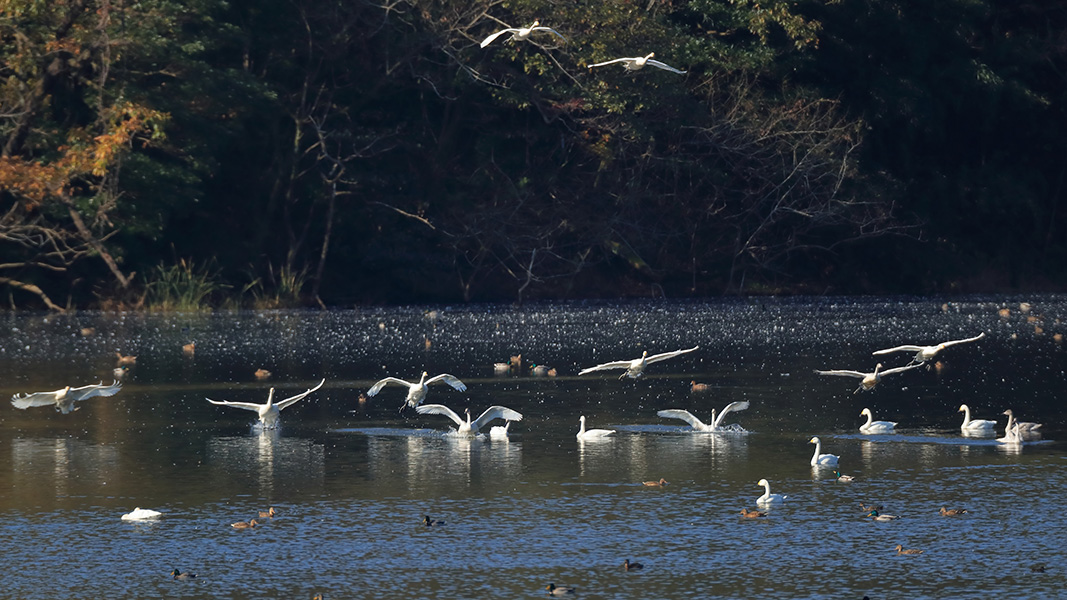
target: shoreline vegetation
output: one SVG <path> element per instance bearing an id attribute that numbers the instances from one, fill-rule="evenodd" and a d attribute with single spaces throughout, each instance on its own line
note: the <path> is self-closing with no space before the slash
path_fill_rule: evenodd
<path id="1" fill-rule="evenodd" d="M 338 0 L 271 0 L 245 5 L 209 0 L 194 4 L 161 0 L 117 6 L 103 0 L 12 1 L 0 12 L 0 136 L 0 282 L 5 308 L 61 311 L 87 308 L 179 311 L 215 307 L 306 307 L 658 297 L 1051 292 L 1067 290 L 1066 118 L 1067 13 L 1055 6 L 1007 5 L 989 0 L 907 5 L 889 0 L 852 3 L 831 0 L 558 4 L 543 0 L 407 2 L 387 6 Z M 536 22 L 558 33 L 480 42 L 495 32 Z M 654 57 L 672 69 L 606 66 L 620 57 Z"/>

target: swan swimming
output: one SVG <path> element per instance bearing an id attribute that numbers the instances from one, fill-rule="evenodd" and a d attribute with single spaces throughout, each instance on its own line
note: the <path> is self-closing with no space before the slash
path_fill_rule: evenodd
<path id="1" fill-rule="evenodd" d="M 889 433 L 893 432 L 896 424 L 896 422 L 883 421 L 873 421 L 873 415 L 869 408 L 864 408 L 859 415 L 868 417 L 866 423 L 860 426 L 859 430 L 864 433 Z"/>
<path id="2" fill-rule="evenodd" d="M 615 361 L 598 365 L 581 370 L 578 375 L 583 375 L 591 372 L 604 370 L 617 369 L 623 369 L 627 370 L 618 378 L 621 379 L 625 377 L 636 378 L 641 377 L 645 369 L 648 364 L 665 360 L 687 353 L 697 350 L 700 346 L 694 346 L 693 348 L 662 353 L 650 356 L 648 356 L 648 352 L 644 351 L 641 357 L 633 360 L 627 360 Z"/>
<path id="3" fill-rule="evenodd" d="M 322 387 L 325 382 L 325 378 L 318 385 L 304 392 L 274 403 L 275 388 L 270 388 L 267 402 L 263 404 L 250 403 L 246 402 L 218 401 L 205 398 L 208 402 L 217 405 L 228 406 L 256 412 L 262 425 L 265 429 L 272 429 L 278 426 L 280 419 L 280 411 L 288 407 Z"/>
<path id="4" fill-rule="evenodd" d="M 911 365 L 893 368 L 883 371 L 881 370 L 883 365 L 878 362 L 874 372 L 870 373 L 848 370 L 831 370 L 825 371 L 819 370 L 815 370 L 816 373 L 822 375 L 847 376 L 861 379 L 859 386 L 854 392 L 869 390 L 875 387 L 881 380 L 884 376 L 909 370 L 917 367 L 920 365 Z"/>
<path id="5" fill-rule="evenodd" d="M 466 420 L 444 405 L 436 404 L 426 404 L 415 407 L 418 414 L 437 414 L 446 416 L 453 420 L 458 426 L 457 433 L 461 435 L 473 436 L 477 434 L 481 428 L 490 422 L 498 418 L 504 419 L 508 421 L 521 421 L 524 417 L 515 410 L 501 406 L 492 406 L 487 409 L 476 419 L 472 423 L 470 409 L 465 409 Z"/>
<path id="6" fill-rule="evenodd" d="M 566 42 L 566 38 L 553 29 L 544 26 L 540 26 L 539 21 L 535 20 L 531 26 L 524 28 L 506 28 L 496 32 L 488 36 L 480 43 L 480 47 L 484 48 L 499 37 L 508 33 L 512 34 L 510 41 L 526 41 L 535 31 L 543 31 L 551 33 L 557 36 L 561 39 Z"/>
<path id="7" fill-rule="evenodd" d="M 706 432 L 722 431 L 721 424 L 724 417 L 731 411 L 738 411 L 747 409 L 751 404 L 747 401 L 739 401 L 728 404 L 716 418 L 715 408 L 711 412 L 712 424 L 705 424 L 689 412 L 682 409 L 670 409 L 658 411 L 657 415 L 664 418 L 680 419 L 688 423 L 695 431 Z"/>
<path id="8" fill-rule="evenodd" d="M 443 382 L 459 391 L 466 391 L 467 387 L 457 378 L 450 374 L 441 374 L 427 379 L 428 372 L 423 371 L 419 382 L 409 382 L 392 377 L 387 377 L 376 382 L 367 392 L 367 397 L 373 397 L 386 385 L 404 386 L 408 388 L 405 404 L 401 406 L 401 410 L 407 406 L 414 408 L 423 402 L 427 394 L 429 385 L 439 382 Z"/>
<path id="9" fill-rule="evenodd" d="M 959 407 L 958 412 L 965 412 L 964 420 L 961 425 L 961 430 L 974 432 L 975 431 L 981 431 L 992 430 L 995 426 L 995 421 L 980 419 L 971 420 L 970 408 L 965 404 L 963 404 Z"/>
<path id="10" fill-rule="evenodd" d="M 811 466 L 837 466 L 839 458 L 837 455 L 827 454 L 821 454 L 821 440 L 817 437 L 812 437 L 808 442 L 816 445 L 815 450 L 810 462 Z"/>
<path id="11" fill-rule="evenodd" d="M 124 514 L 121 516 L 121 520 L 143 520 L 156 519 L 162 516 L 162 513 L 158 511 L 147 509 L 142 509 L 138 507 L 129 513 Z"/>
<path id="12" fill-rule="evenodd" d="M 1042 427 L 1042 424 L 1031 422 L 1021 422 L 1014 419 L 1013 411 L 1010 408 L 1001 413 L 1008 416 L 1008 422 L 1006 430 L 1012 429 L 1013 425 L 1017 426 L 1020 434 L 1032 433 L 1036 433 L 1036 430 Z"/>
<path id="13" fill-rule="evenodd" d="M 963 343 L 967 343 L 976 341 L 985 337 L 985 333 L 983 332 L 974 337 L 946 342 L 931 346 L 904 345 L 887 349 L 876 351 L 871 354 L 876 355 L 880 355 L 898 352 L 916 352 L 910 364 L 922 364 L 935 358 L 940 351 L 950 346 Z"/>
<path id="14" fill-rule="evenodd" d="M 576 436 L 580 440 L 599 439 L 615 435 L 616 431 L 614 430 L 598 429 L 586 429 L 586 419 L 583 414 L 580 418 L 580 429 Z"/>
<path id="15" fill-rule="evenodd" d="M 61 389 L 49 392 L 38 392 L 19 395 L 15 394 L 11 401 L 13 406 L 20 409 L 25 409 L 32 407 L 54 405 L 57 411 L 66 414 L 79 409 L 74 406 L 75 402 L 87 399 L 96 396 L 114 396 L 121 388 L 121 383 L 116 380 L 110 385 L 106 386 L 101 383 L 74 388 L 67 386 Z"/>
<path id="16" fill-rule="evenodd" d="M 998 438 L 996 440 L 999 444 L 1016 445 L 1021 445 L 1024 441 L 1023 436 L 1017 425 L 1012 425 L 1010 428 L 1006 429 L 1004 437 Z"/>
<path id="17" fill-rule="evenodd" d="M 623 68 L 628 71 L 637 71 L 648 65 L 679 74 L 685 74 L 686 72 L 670 66 L 662 62 L 652 59 L 655 53 L 650 53 L 643 57 L 620 58 L 590 65 L 590 69 L 617 63 L 622 63 Z"/>
<path id="18" fill-rule="evenodd" d="M 763 486 L 766 492 L 756 500 L 757 505 L 767 505 L 780 503 L 784 502 L 788 496 L 777 494 L 771 494 L 769 482 L 765 479 L 761 479 L 757 484 Z"/>

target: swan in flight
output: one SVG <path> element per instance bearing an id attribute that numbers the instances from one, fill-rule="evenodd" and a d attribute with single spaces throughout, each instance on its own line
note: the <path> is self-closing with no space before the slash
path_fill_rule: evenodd
<path id="1" fill-rule="evenodd" d="M 950 341 L 931 346 L 904 345 L 887 349 L 876 351 L 871 354 L 876 355 L 880 355 L 898 352 L 912 352 L 916 353 L 909 364 L 922 364 L 935 358 L 940 351 L 950 346 L 963 343 L 967 343 L 976 341 L 985 337 L 985 333 L 983 332 L 978 335 L 973 337 L 959 340 Z"/>
<path id="2" fill-rule="evenodd" d="M 480 47 L 484 48 L 501 36 L 508 33 L 512 34 L 510 41 L 524 41 L 528 39 L 532 33 L 539 31 L 549 32 L 557 36 L 565 42 L 567 41 L 565 37 L 553 29 L 540 25 L 539 21 L 535 21 L 529 27 L 521 28 L 506 28 L 496 32 L 488 36 L 480 43 Z"/>
<path id="3" fill-rule="evenodd" d="M 54 405 L 57 411 L 66 414 L 79 409 L 74 406 L 75 401 L 84 400 L 96 396 L 114 396 L 121 388 L 121 384 L 116 380 L 110 385 L 106 386 L 101 383 L 74 388 L 67 386 L 61 389 L 49 392 L 38 392 L 19 395 L 15 394 L 12 398 L 12 405 L 17 408 L 22 409 L 33 407 Z"/>
<path id="4" fill-rule="evenodd" d="M 859 429 L 862 433 L 890 433 L 894 431 L 896 422 L 882 421 L 873 421 L 873 415 L 869 408 L 865 408 L 861 411 L 860 416 L 866 416 L 867 420 L 865 424 L 861 425 Z"/>
<path id="5" fill-rule="evenodd" d="M 1036 433 L 1036 430 L 1043 426 L 1042 424 L 1031 422 L 1021 422 L 1014 419 L 1013 411 L 1010 408 L 1001 413 L 1008 416 L 1008 422 L 1006 430 L 1010 430 L 1013 426 L 1017 426 L 1018 430 L 1021 434 L 1032 433 Z"/>
<path id="6" fill-rule="evenodd" d="M 475 436 L 480 429 L 490 422 L 499 418 L 509 421 L 521 421 L 524 417 L 515 410 L 501 406 L 492 406 L 487 409 L 476 419 L 472 423 L 470 409 L 465 409 L 466 420 L 444 405 L 436 404 L 426 404 L 415 407 L 418 414 L 434 414 L 445 415 L 454 421 L 458 426 L 457 434 Z"/>
<path id="7" fill-rule="evenodd" d="M 258 414 L 259 422 L 267 429 L 277 428 L 279 421 L 280 411 L 300 400 L 322 387 L 325 378 L 318 385 L 304 392 L 275 403 L 273 399 L 275 391 L 274 387 L 270 388 L 267 402 L 263 404 L 249 403 L 245 402 L 217 401 L 205 398 L 209 402 L 216 405 L 227 406 L 253 411 Z"/>
<path id="8" fill-rule="evenodd" d="M 812 437 L 809 441 L 809 443 L 815 444 L 815 451 L 810 462 L 811 466 L 837 466 L 839 458 L 837 455 L 827 454 L 821 454 L 821 440 L 817 437 Z"/>
<path id="9" fill-rule="evenodd" d="M 623 369 L 627 370 L 618 378 L 621 379 L 625 377 L 636 378 L 641 377 L 645 368 L 648 364 L 665 360 L 687 353 L 697 350 L 700 346 L 694 346 L 693 348 L 668 352 L 649 356 L 646 350 L 639 359 L 615 361 L 580 370 L 579 375 L 583 375 L 591 372 L 604 370 L 619 369 Z"/>
<path id="10" fill-rule="evenodd" d="M 980 419 L 971 420 L 970 408 L 965 404 L 963 404 L 959 407 L 958 412 L 965 412 L 964 420 L 961 426 L 961 430 L 974 432 L 975 431 L 983 431 L 992 430 L 995 426 L 995 421 Z"/>
<path id="11" fill-rule="evenodd" d="M 427 379 L 428 372 L 423 371 L 419 382 L 409 382 L 392 377 L 382 379 L 374 384 L 367 392 L 367 397 L 373 397 L 386 385 L 404 386 L 408 388 L 405 404 L 401 406 L 401 411 L 406 405 L 414 408 L 423 402 L 427 394 L 429 385 L 439 382 L 443 382 L 459 391 L 466 391 L 467 387 L 457 378 L 450 374 L 441 374 Z"/>
<path id="12" fill-rule="evenodd" d="M 861 379 L 859 387 L 853 392 L 856 393 L 862 390 L 869 390 L 875 387 L 881 380 L 884 376 L 898 373 L 918 367 L 920 365 L 911 365 L 893 368 L 883 371 L 881 370 L 883 365 L 878 362 L 874 372 L 870 373 L 848 370 L 827 370 L 829 371 L 815 370 L 817 374 L 824 375 L 847 376 Z"/>
<path id="13" fill-rule="evenodd" d="M 628 71 L 637 71 L 648 65 L 679 74 L 685 74 L 686 72 L 670 66 L 662 62 L 652 59 L 655 53 L 650 53 L 643 57 L 620 58 L 590 65 L 590 69 L 616 63 L 622 63 L 623 68 Z"/>
<path id="14" fill-rule="evenodd" d="M 610 436 L 615 435 L 616 431 L 614 430 L 598 429 L 586 429 L 586 419 L 583 414 L 580 418 L 580 429 L 576 436 L 580 440 L 598 439 Z"/>
<path id="15" fill-rule="evenodd" d="M 671 409 L 658 411 L 657 415 L 664 418 L 680 419 L 688 423 L 694 430 L 702 432 L 710 432 L 719 431 L 722 420 L 729 412 L 748 409 L 750 404 L 748 401 L 738 401 L 728 404 L 716 418 L 715 408 L 711 412 L 712 420 L 712 424 L 705 424 L 689 412 L 682 409 Z"/>
<path id="16" fill-rule="evenodd" d="M 761 479 L 757 484 L 763 486 L 766 492 L 756 500 L 757 505 L 761 505 L 764 506 L 772 504 L 783 503 L 788 496 L 777 494 L 771 494 L 769 482 L 765 479 Z"/>

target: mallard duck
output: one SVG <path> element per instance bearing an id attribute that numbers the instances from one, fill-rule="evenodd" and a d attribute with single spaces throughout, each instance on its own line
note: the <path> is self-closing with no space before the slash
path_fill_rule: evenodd
<path id="1" fill-rule="evenodd" d="M 445 383 L 459 391 L 467 391 L 466 385 L 453 375 L 445 373 L 427 379 L 428 372 L 423 371 L 419 382 L 409 382 L 393 377 L 386 377 L 375 383 L 366 393 L 368 397 L 375 397 L 384 386 L 391 385 L 402 386 L 408 388 L 405 404 L 401 404 L 401 411 L 405 407 L 416 408 L 423 402 L 427 394 L 429 385 L 440 382 Z"/>
<path id="2" fill-rule="evenodd" d="M 985 337 L 984 332 L 974 337 L 946 342 L 931 346 L 904 345 L 887 349 L 876 351 L 871 354 L 876 355 L 880 355 L 898 352 L 916 352 L 910 364 L 921 364 L 931 360 L 936 357 L 941 350 L 953 345 L 972 342 L 979 340 Z"/>
<path id="3" fill-rule="evenodd" d="M 586 419 L 583 414 L 580 418 L 580 429 L 576 436 L 580 440 L 587 440 L 604 438 L 606 437 L 615 435 L 616 431 L 614 430 L 598 429 L 586 429 Z"/>
<path id="4" fill-rule="evenodd" d="M 187 356 L 194 356 L 195 354 L 196 342 L 192 342 L 182 346 L 183 353 Z"/>
<path id="5" fill-rule="evenodd" d="M 575 593 L 576 589 L 574 587 L 560 586 L 550 583 L 545 588 L 548 594 L 557 596 L 562 595 L 571 594 Z"/>
<path id="6" fill-rule="evenodd" d="M 894 547 L 898 555 L 902 554 L 911 555 L 915 555 L 923 553 L 923 550 L 919 549 L 904 549 L 902 545 L 900 543 Z"/>
<path id="7" fill-rule="evenodd" d="M 967 509 L 947 509 L 944 506 L 939 509 L 939 514 L 943 516 L 956 516 L 968 513 Z"/>
<path id="8" fill-rule="evenodd" d="M 632 563 L 627 559 L 625 559 L 623 565 L 623 570 L 628 571 L 638 570 L 643 569 L 643 564 L 639 563 Z"/>
<path id="9" fill-rule="evenodd" d="M 678 69 L 651 58 L 655 55 L 654 52 L 642 57 L 628 57 L 615 59 L 595 64 L 589 65 L 589 69 L 617 63 L 621 63 L 624 69 L 628 71 L 636 71 L 642 69 L 647 65 L 652 66 L 679 74 L 684 74 L 687 72 Z"/>
<path id="10" fill-rule="evenodd" d="M 256 527 L 259 523 L 254 519 L 249 520 L 251 521 L 245 522 L 239 522 L 231 524 L 231 527 L 238 529 L 252 528 Z"/>
<path id="11" fill-rule="evenodd" d="M 872 413 L 869 408 L 864 408 L 859 415 L 863 416 L 866 415 L 867 419 L 866 423 L 860 426 L 859 430 L 864 433 L 889 433 L 893 431 L 897 422 L 882 421 L 874 421 Z"/>
<path id="12" fill-rule="evenodd" d="M 276 514 L 276 510 L 271 506 L 268 511 L 260 511 L 258 514 L 259 518 L 273 518 Z"/>
<path id="13" fill-rule="evenodd" d="M 12 406 L 21 409 L 43 406 L 54 405 L 56 410 L 64 414 L 68 414 L 77 409 L 74 405 L 75 402 L 98 396 L 112 396 L 121 390 L 121 384 L 116 380 L 110 385 L 106 386 L 101 383 L 74 388 L 67 386 L 59 390 L 47 392 L 38 392 L 12 396 Z"/>
<path id="14" fill-rule="evenodd" d="M 655 481 L 644 481 L 643 484 L 644 486 L 653 487 L 660 487 L 668 485 L 668 481 L 663 478 L 659 479 L 661 480 Z"/>
<path id="15" fill-rule="evenodd" d="M 1046 568 L 1045 564 L 1035 564 L 1030 566 L 1030 571 L 1033 573 L 1046 573 Z"/>
<path id="16" fill-rule="evenodd" d="M 480 43 L 480 47 L 484 48 L 500 36 L 511 33 L 510 41 L 525 41 L 535 32 L 541 31 L 553 34 L 557 36 L 565 42 L 566 38 L 553 29 L 539 25 L 539 21 L 535 20 L 529 27 L 519 28 L 506 28 L 496 32 L 488 36 Z"/>
<path id="17" fill-rule="evenodd" d="M 113 369 L 113 376 L 115 380 L 123 380 L 129 373 L 129 366 L 118 366 Z"/>
<path id="18" fill-rule="evenodd" d="M 746 507 L 740 510 L 740 515 L 744 518 L 750 519 L 764 517 L 768 514 L 757 510 L 748 510 Z"/>
<path id="19" fill-rule="evenodd" d="M 883 365 L 878 363 L 873 373 L 868 373 L 849 370 L 830 370 L 826 371 L 818 370 L 814 370 L 818 374 L 823 375 L 846 376 L 858 378 L 861 380 L 859 386 L 853 393 L 856 393 L 873 389 L 881 380 L 884 376 L 903 372 L 917 367 L 920 365 L 911 365 L 889 369 L 884 371 L 881 370 Z"/>
<path id="20" fill-rule="evenodd" d="M 810 439 L 808 443 L 815 444 L 815 451 L 810 461 L 810 466 L 837 466 L 839 459 L 838 455 L 826 454 L 821 454 L 821 441 L 817 436 Z"/>
<path id="21" fill-rule="evenodd" d="M 280 418 L 280 411 L 288 407 L 322 387 L 325 378 L 318 385 L 306 391 L 275 403 L 273 399 L 276 388 L 270 388 L 267 402 L 263 404 L 249 403 L 245 402 L 217 401 L 205 398 L 209 403 L 243 409 L 257 412 L 260 421 L 264 428 L 271 429 L 278 426 Z"/>
<path id="22" fill-rule="evenodd" d="M 648 352 L 645 350 L 640 358 L 629 360 L 615 361 L 598 365 L 581 370 L 578 375 L 583 375 L 592 372 L 604 370 L 619 369 L 625 369 L 625 372 L 618 379 L 623 379 L 624 377 L 637 378 L 641 377 L 645 369 L 648 364 L 665 360 L 687 353 L 697 350 L 700 346 L 698 346 L 688 349 L 669 352 L 648 356 Z"/>
<path id="23" fill-rule="evenodd" d="M 734 411 L 739 411 L 748 409 L 750 405 L 749 401 L 737 401 L 729 404 L 716 417 L 716 409 L 712 409 L 710 424 L 706 424 L 693 415 L 688 411 L 681 409 L 670 409 L 657 411 L 657 415 L 664 418 L 671 418 L 683 420 L 689 424 L 694 430 L 704 432 L 712 432 L 720 430 L 722 422 L 727 414 Z"/>
<path id="24" fill-rule="evenodd" d="M 883 505 L 866 505 L 860 502 L 860 510 L 864 512 L 879 511 L 883 509 Z"/>
<path id="25" fill-rule="evenodd" d="M 271 377 L 272 373 L 268 370 L 262 368 L 258 368 L 254 373 L 255 379 L 260 380 L 265 380 Z"/>
<path id="26" fill-rule="evenodd" d="M 893 515 L 880 513 L 876 510 L 871 510 L 866 516 L 871 518 L 876 521 L 887 521 L 896 520 L 901 517 Z"/>
<path id="27" fill-rule="evenodd" d="M 183 580 L 195 578 L 197 576 L 193 573 L 187 573 L 180 572 L 177 568 L 171 571 L 172 579 L 179 580 Z"/>
<path id="28" fill-rule="evenodd" d="M 316 593 L 312 598 L 312 600 L 324 600 L 324 596 L 321 592 L 320 593 Z"/>
<path id="29" fill-rule="evenodd" d="M 767 505 L 779 503 L 782 503 L 788 496 L 777 494 L 771 494 L 769 481 L 765 479 L 761 479 L 757 484 L 763 486 L 766 492 L 756 500 L 757 505 Z"/>
<path id="30" fill-rule="evenodd" d="M 854 481 L 855 477 L 848 475 L 844 475 L 839 471 L 835 470 L 834 473 L 837 478 L 838 482 L 850 482 Z"/>
<path id="31" fill-rule="evenodd" d="M 120 352 L 116 350 L 117 361 L 117 365 L 130 365 L 135 364 L 137 360 L 137 356 L 129 355 L 124 355 Z"/>
<path id="32" fill-rule="evenodd" d="M 479 430 L 490 422 L 498 418 L 508 421 L 521 421 L 524 417 L 515 410 L 501 406 L 492 406 L 487 409 L 476 419 L 472 421 L 470 410 L 465 408 L 466 421 L 445 405 L 433 404 L 426 404 L 415 407 L 418 414 L 437 414 L 446 416 L 453 420 L 458 426 L 457 433 L 461 435 L 473 436 L 477 434 Z"/>
<path id="33" fill-rule="evenodd" d="M 429 515 L 425 515 L 423 520 L 423 524 L 428 527 L 445 525 L 444 521 L 432 519 Z"/>

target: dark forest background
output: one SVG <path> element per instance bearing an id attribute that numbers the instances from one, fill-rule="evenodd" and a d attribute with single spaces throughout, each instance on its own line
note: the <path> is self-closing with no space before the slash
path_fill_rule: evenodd
<path id="1" fill-rule="evenodd" d="M 644 0 L 640 1 L 528 0 L 193 0 L 1 0 L 0 5 L 0 283 L 7 305 L 17 308 L 349 305 L 353 304 L 788 293 L 945 293 L 1064 289 L 1067 254 L 1064 176 L 1067 171 L 1067 1 L 987 0 Z M 479 42 L 502 27 L 525 27 L 537 20 L 567 38 L 537 31 L 526 41 Z M 650 54 L 686 73 L 588 64 Z"/>

